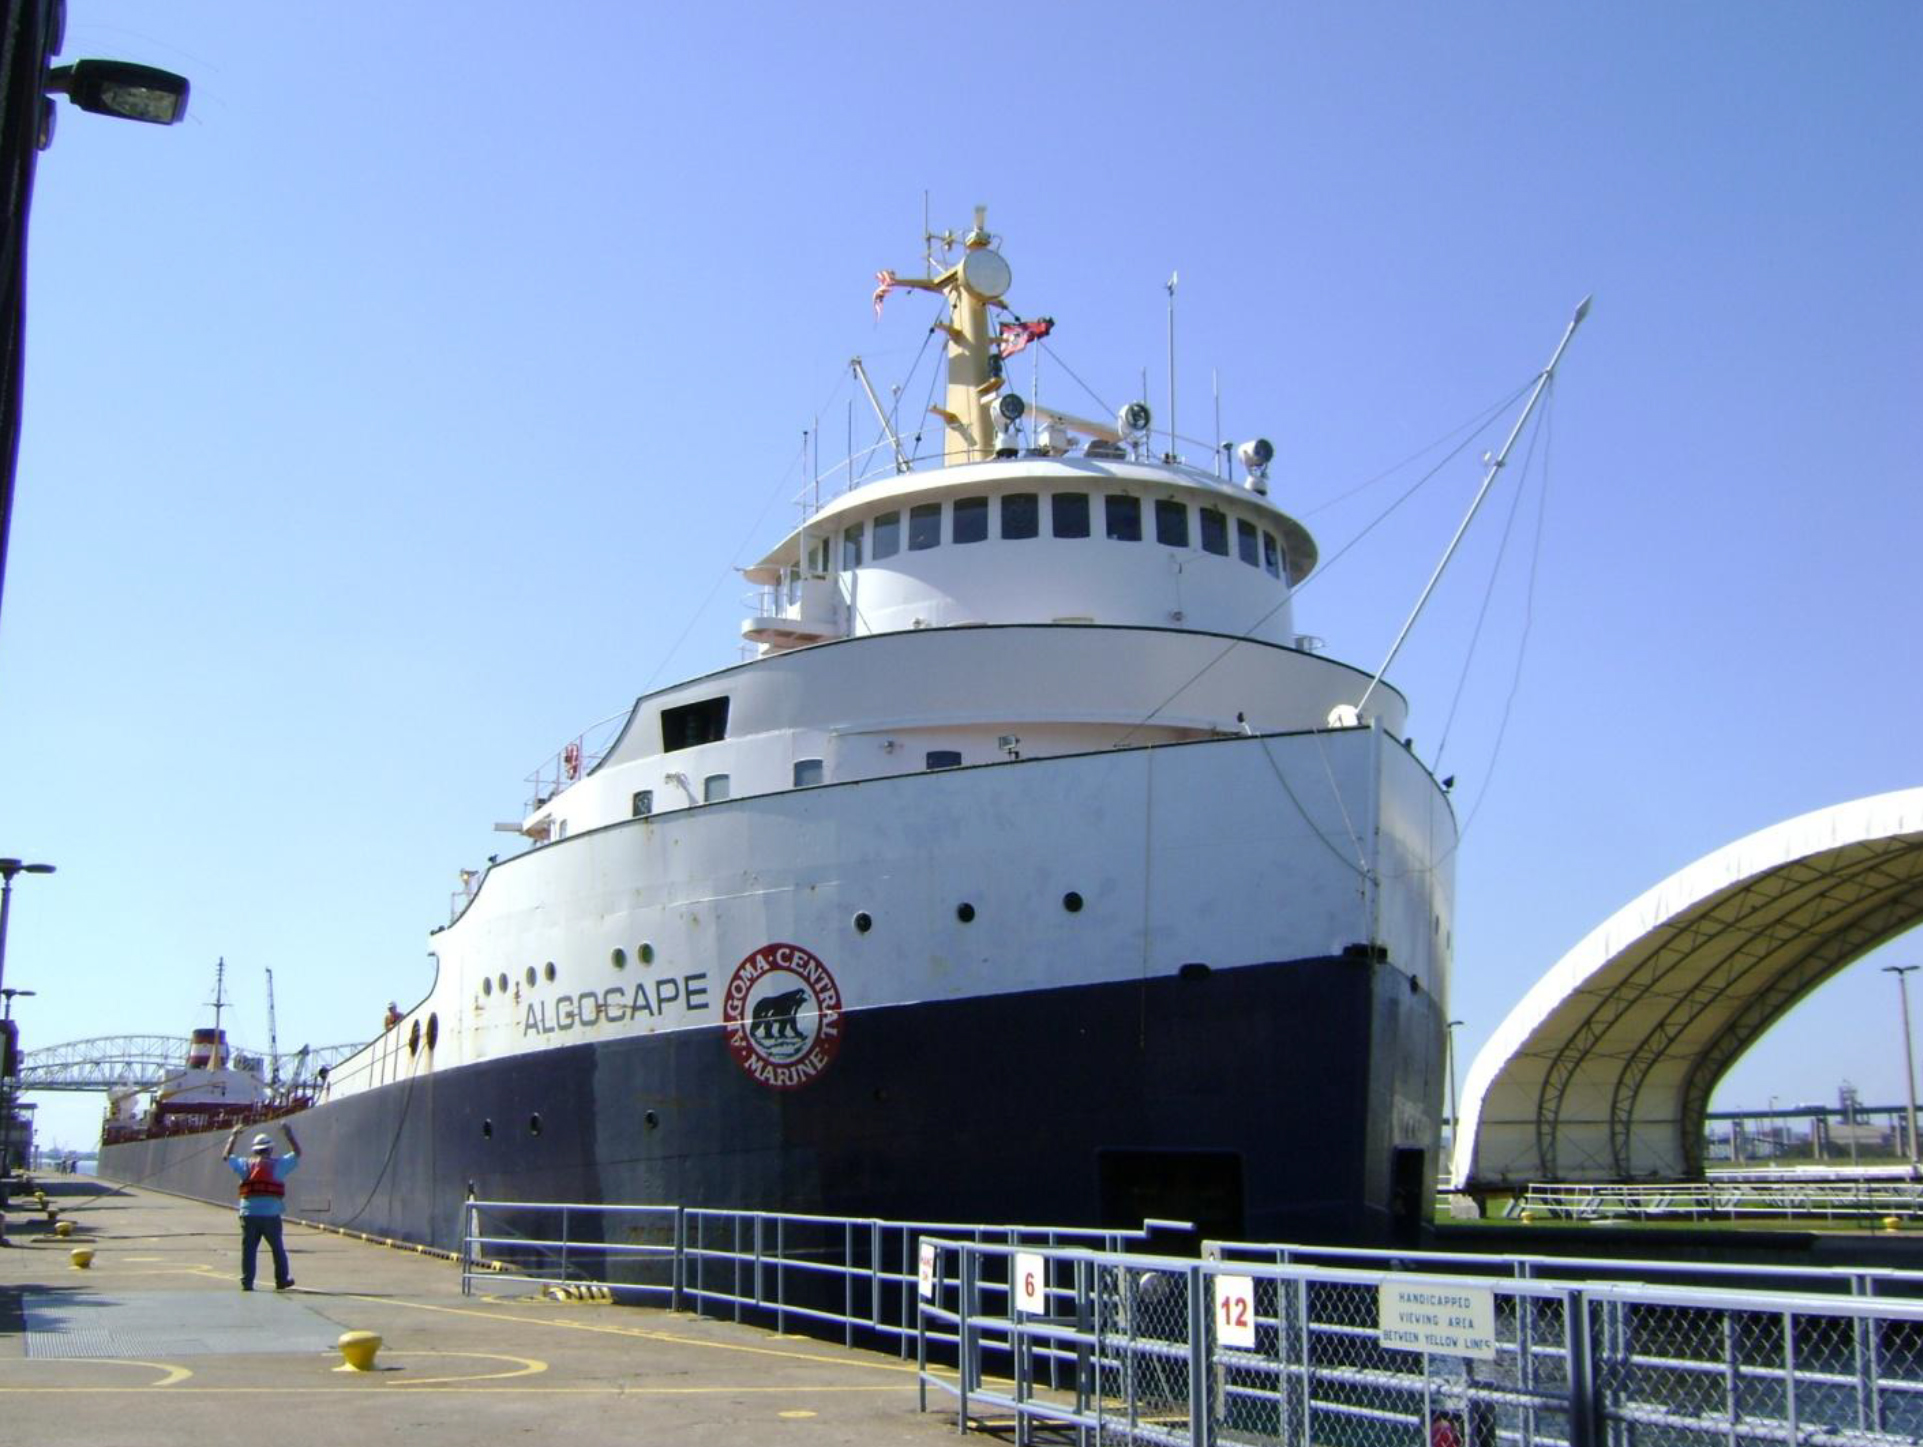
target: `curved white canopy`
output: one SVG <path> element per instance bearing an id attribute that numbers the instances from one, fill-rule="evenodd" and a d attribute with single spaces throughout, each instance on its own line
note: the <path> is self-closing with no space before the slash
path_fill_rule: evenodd
<path id="1" fill-rule="evenodd" d="M 1715 1084 L 1745 1050 L 1812 990 L 1865 953 L 1923 921 L 1923 788 L 1859 799 L 1794 818 L 1734 842 L 1679 871 L 1617 912 L 1566 954 L 1527 994 L 1476 1058 L 1467 1076 L 1451 1176 L 1459 1189 L 1488 1189 L 1541 1181 L 1636 1181 L 1699 1177 L 1704 1119 Z"/>

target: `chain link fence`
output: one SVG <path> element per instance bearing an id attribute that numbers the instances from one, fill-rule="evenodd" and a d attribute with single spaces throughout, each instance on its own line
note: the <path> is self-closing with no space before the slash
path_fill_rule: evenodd
<path id="1" fill-rule="evenodd" d="M 1072 1430 L 1081 1442 L 1312 1447 L 1701 1447 L 1713 1441 L 1725 1447 L 1874 1447 L 1923 1441 L 1923 1304 L 1891 1299 L 1482 1277 L 1249 1262 L 1208 1262 L 925 1240 L 920 1273 L 922 1396 L 953 1394 L 959 1425 L 1009 1425 L 1022 1445 L 1041 1427 Z M 959 1342 L 956 1373 L 933 1364 L 929 1342 Z"/>

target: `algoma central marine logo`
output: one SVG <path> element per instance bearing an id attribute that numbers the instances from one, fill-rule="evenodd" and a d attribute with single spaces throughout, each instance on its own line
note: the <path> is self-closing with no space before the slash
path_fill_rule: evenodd
<path id="1" fill-rule="evenodd" d="M 742 960 L 731 977 L 723 998 L 723 1025 L 728 1047 L 737 1064 L 760 1083 L 776 1089 L 795 1089 L 817 1078 L 833 1060 L 841 1042 L 842 1000 L 834 977 L 821 960 L 800 946 L 770 943 Z"/>

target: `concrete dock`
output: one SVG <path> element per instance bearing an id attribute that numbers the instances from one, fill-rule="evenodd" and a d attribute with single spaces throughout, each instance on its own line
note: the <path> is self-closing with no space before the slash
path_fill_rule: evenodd
<path id="1" fill-rule="evenodd" d="M 36 1180 L 71 1235 L 60 1237 L 30 1195 L 12 1200 L 0 1259 L 0 1442 L 199 1447 L 252 1439 L 276 1447 L 403 1439 L 419 1447 L 468 1447 L 526 1437 L 562 1437 L 573 1447 L 641 1443 L 935 1444 L 956 1431 L 950 1398 L 921 1413 L 912 1361 L 664 1310 L 506 1294 L 462 1296 L 458 1265 L 442 1259 L 290 1225 L 285 1229 L 296 1286 L 276 1293 L 266 1258 L 254 1293 L 238 1289 L 239 1233 L 232 1210 L 74 1176 Z M 372 1331 L 384 1339 L 372 1371 L 345 1370 L 336 1342 L 348 1331 Z M 94 1250 L 85 1270 L 69 1259 L 76 1245 Z"/>

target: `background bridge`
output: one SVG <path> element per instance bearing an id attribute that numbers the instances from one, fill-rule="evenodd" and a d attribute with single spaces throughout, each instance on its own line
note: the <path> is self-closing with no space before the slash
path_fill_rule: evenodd
<path id="1" fill-rule="evenodd" d="M 105 1091 L 127 1087 L 152 1089 L 185 1064 L 189 1042 L 186 1036 L 126 1035 L 79 1040 L 23 1053 L 16 1089 L 20 1094 L 41 1091 Z M 363 1042 L 303 1048 L 271 1059 L 266 1052 L 233 1045 L 230 1052 L 236 1065 L 257 1070 L 265 1080 L 277 1077 L 285 1085 L 298 1079 L 312 1081 L 321 1068 L 330 1069 L 363 1047 Z"/>

